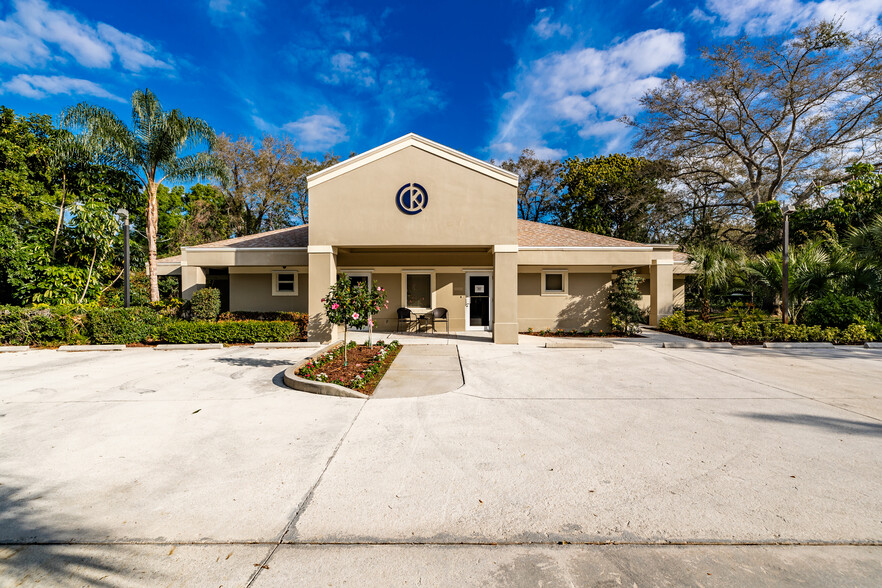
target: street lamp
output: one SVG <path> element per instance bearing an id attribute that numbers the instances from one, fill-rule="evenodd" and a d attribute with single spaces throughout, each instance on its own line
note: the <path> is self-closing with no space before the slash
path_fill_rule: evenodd
<path id="1" fill-rule="evenodd" d="M 130 234 L 129 211 L 123 208 L 119 208 L 116 215 L 123 217 L 124 225 L 124 304 L 126 308 L 130 308 L 130 251 L 129 240 Z"/>
<path id="2" fill-rule="evenodd" d="M 783 210 L 784 223 L 783 238 L 783 249 L 782 262 L 783 266 L 782 289 L 782 322 L 786 324 L 788 321 L 789 289 L 789 216 L 797 210 L 792 204 L 788 204 Z"/>

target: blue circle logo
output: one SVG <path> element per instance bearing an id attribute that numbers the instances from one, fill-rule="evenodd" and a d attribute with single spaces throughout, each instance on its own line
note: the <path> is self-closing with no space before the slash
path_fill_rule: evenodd
<path id="1" fill-rule="evenodd" d="M 419 213 L 427 207 L 428 199 L 427 190 L 417 183 L 408 183 L 401 187 L 398 192 L 396 198 L 396 203 L 400 211 L 409 215 L 414 215 Z"/>

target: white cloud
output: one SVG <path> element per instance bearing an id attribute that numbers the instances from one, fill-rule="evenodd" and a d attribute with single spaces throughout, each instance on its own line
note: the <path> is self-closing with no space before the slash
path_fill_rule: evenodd
<path id="1" fill-rule="evenodd" d="M 699 23 L 713 23 L 716 21 L 716 17 L 708 14 L 702 10 L 698 7 L 695 7 L 689 15 L 689 19 L 694 22 Z"/>
<path id="2" fill-rule="evenodd" d="M 572 33 L 572 29 L 568 25 L 552 21 L 553 13 L 553 9 L 548 8 L 536 10 L 536 19 L 531 28 L 538 37 L 546 40 L 556 35 L 560 35 L 567 38 Z"/>
<path id="3" fill-rule="evenodd" d="M 28 98 L 41 99 L 51 95 L 63 94 L 68 95 L 85 95 L 108 99 L 125 103 L 124 99 L 105 90 L 100 86 L 88 80 L 72 78 L 65 76 L 51 76 L 20 74 L 1 85 L 3 92 L 17 94 Z"/>
<path id="4" fill-rule="evenodd" d="M 72 13 L 50 7 L 46 0 L 17 0 L 14 4 L 14 11 L 6 15 L 5 19 L 0 21 L 0 62 L 21 68 L 43 66 L 53 60 L 65 61 L 69 56 L 82 66 L 93 68 L 110 68 L 117 58 L 124 69 L 137 72 L 144 68 L 172 68 L 169 63 L 158 58 L 156 48 L 148 42 L 103 23 L 92 24 L 80 19 Z"/>
<path id="5" fill-rule="evenodd" d="M 258 0 L 208 0 L 208 10 L 209 16 L 213 24 L 217 26 L 225 26 L 235 21 L 238 23 L 247 22 L 255 10 L 263 4 Z"/>
<path id="6" fill-rule="evenodd" d="M 813 21 L 825 19 L 841 18 L 844 26 L 855 30 L 877 25 L 882 11 L 882 0 L 823 0 L 819 2 L 801 2 L 797 0 L 742 0 L 736 3 L 729 0 L 708 0 L 706 8 L 710 12 L 719 16 L 724 24 L 719 33 L 725 35 L 737 35 L 743 32 L 752 35 L 768 35 L 782 32 L 794 27 L 806 25 Z"/>
<path id="7" fill-rule="evenodd" d="M 348 140 L 347 129 L 340 119 L 340 114 L 333 112 L 323 112 L 304 116 L 296 121 L 283 125 L 282 129 L 292 134 L 301 149 L 306 152 L 325 151 L 338 144 Z"/>
<path id="8" fill-rule="evenodd" d="M 662 81 L 657 75 L 669 67 L 682 64 L 685 58 L 684 34 L 658 29 L 642 32 L 606 49 L 575 46 L 566 51 L 551 53 L 522 65 L 514 80 L 514 88 L 505 94 L 496 133 L 490 144 L 492 154 L 499 157 L 515 156 L 522 148 L 529 147 L 540 153 L 563 153 L 560 149 L 548 145 L 549 141 L 575 134 L 583 138 L 602 138 L 609 147 L 621 145 L 629 132 L 628 127 L 614 120 L 624 115 L 635 115 L 639 109 L 639 97 Z"/>

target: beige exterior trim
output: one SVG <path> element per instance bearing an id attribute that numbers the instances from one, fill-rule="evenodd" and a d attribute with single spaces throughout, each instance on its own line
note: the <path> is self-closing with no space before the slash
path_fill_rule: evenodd
<path id="1" fill-rule="evenodd" d="M 516 244 L 500 244 L 498 245 L 494 245 L 492 249 L 492 253 L 517 253 L 520 247 Z"/>
<path id="2" fill-rule="evenodd" d="M 334 251 L 334 247 L 327 245 L 311 245 L 306 248 L 307 252 L 311 254 L 324 253 L 337 253 Z"/>
<path id="3" fill-rule="evenodd" d="M 513 173 L 412 133 L 411 133 L 366 152 L 308 176 L 307 180 L 309 189 L 354 170 L 409 147 L 415 147 L 477 172 L 517 187 L 518 183 L 518 175 Z"/>

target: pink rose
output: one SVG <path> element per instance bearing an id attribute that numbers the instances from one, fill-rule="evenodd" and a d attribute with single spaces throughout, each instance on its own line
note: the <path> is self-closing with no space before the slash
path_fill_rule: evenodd
<path id="1" fill-rule="evenodd" d="M 352 318 L 357 320 L 359 318 L 359 314 L 356 312 L 355 311 L 352 315 Z"/>
<path id="2" fill-rule="evenodd" d="M 368 325 L 371 327 L 375 326 L 374 325 L 374 323 L 372 319 L 368 319 Z"/>
<path id="3" fill-rule="evenodd" d="M 339 308 L 339 304 L 337 303 L 333 303 L 331 307 L 334 311 L 335 310 Z"/>

